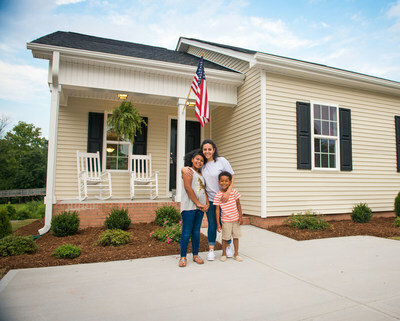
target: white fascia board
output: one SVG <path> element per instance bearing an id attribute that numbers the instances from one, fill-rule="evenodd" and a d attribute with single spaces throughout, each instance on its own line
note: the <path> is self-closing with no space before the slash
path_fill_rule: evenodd
<path id="1" fill-rule="evenodd" d="M 341 85 L 347 85 L 369 90 L 375 90 L 393 94 L 400 95 L 400 82 L 393 81 L 358 73 L 332 67 L 281 57 L 261 53 L 257 53 L 255 56 L 257 62 L 254 66 L 267 71 L 289 75 L 305 78 L 312 80 L 318 80 L 325 81 Z"/>
<path id="2" fill-rule="evenodd" d="M 177 77 L 192 78 L 196 72 L 197 66 L 192 66 L 155 60 L 124 56 L 99 52 L 63 47 L 31 43 L 27 43 L 27 48 L 32 51 L 34 58 L 48 59 L 50 60 L 52 56 L 52 52 L 56 51 L 60 52 L 61 57 L 79 60 L 79 59 L 88 60 L 92 63 L 104 63 L 117 66 L 120 68 L 122 67 L 151 72 L 158 74 L 165 74 Z M 245 76 L 239 73 L 210 69 L 206 69 L 206 73 L 207 81 L 226 84 L 227 85 L 239 86 L 243 84 Z"/>
<path id="3" fill-rule="evenodd" d="M 184 38 L 180 38 L 176 50 L 179 51 L 186 52 L 189 46 L 193 46 L 207 50 L 212 51 L 231 57 L 248 62 L 251 68 L 256 62 L 256 60 L 253 54 L 244 53 L 230 49 L 224 48 L 210 44 L 208 44 L 201 42 Z"/>

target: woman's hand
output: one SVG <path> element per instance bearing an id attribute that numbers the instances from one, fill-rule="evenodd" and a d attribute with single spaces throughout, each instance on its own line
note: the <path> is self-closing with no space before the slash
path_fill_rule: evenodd
<path id="1" fill-rule="evenodd" d="M 191 167 L 183 167 L 181 170 L 182 178 L 184 175 L 189 176 L 193 176 L 193 171 L 189 168 Z"/>
<path id="2" fill-rule="evenodd" d="M 225 193 L 224 192 L 221 198 L 221 202 L 223 203 L 226 203 L 229 199 L 229 198 L 230 193 L 228 189 Z"/>

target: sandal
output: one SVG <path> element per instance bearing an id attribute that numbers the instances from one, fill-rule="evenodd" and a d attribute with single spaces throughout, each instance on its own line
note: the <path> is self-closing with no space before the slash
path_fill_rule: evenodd
<path id="1" fill-rule="evenodd" d="M 182 267 L 186 267 L 187 261 L 186 257 L 181 257 L 179 261 L 179 265 L 177 266 Z"/>
<path id="2" fill-rule="evenodd" d="M 193 259 L 194 262 L 198 264 L 204 264 L 204 260 L 200 257 L 198 256 L 194 256 Z"/>

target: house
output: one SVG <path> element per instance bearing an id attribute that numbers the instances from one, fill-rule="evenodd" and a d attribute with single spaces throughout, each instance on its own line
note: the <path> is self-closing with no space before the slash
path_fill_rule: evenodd
<path id="1" fill-rule="evenodd" d="M 51 106 L 45 227 L 41 231 L 48 230 L 52 215 L 64 209 L 79 210 L 84 225 L 95 225 L 103 221 L 107 211 L 114 206 L 130 207 L 133 221 L 145 221 L 152 217 L 154 208 L 162 204 L 179 205 L 181 189 L 179 170 L 182 166 L 184 151 L 199 146 L 201 139 L 210 138 L 216 142 L 220 154 L 229 160 L 235 171 L 235 185 L 242 194 L 242 208 L 252 224 L 263 226 L 272 220 L 308 210 L 327 215 L 349 214 L 355 204 L 366 202 L 375 213 L 392 215 L 394 199 L 400 189 L 400 83 L 327 66 L 201 40 L 180 37 L 175 51 L 162 48 L 60 31 L 42 37 L 27 44 L 34 57 L 49 60 L 49 83 L 51 94 Z M 119 168 L 107 165 L 107 146 L 127 143 L 107 140 L 106 118 L 119 103 L 118 93 L 125 93 L 149 124 L 134 146 L 123 145 L 131 154 L 137 148 L 143 153 L 152 154 L 153 168 L 159 172 L 159 198 L 153 201 L 143 198 L 129 200 L 129 177 L 126 167 Z M 113 196 L 109 201 L 88 200 L 78 202 L 76 158 L 76 150 L 87 151 L 89 145 L 96 145 L 102 156 L 102 166 L 112 172 Z M 212 121 L 201 128 L 191 107 L 185 108 L 185 103 L 193 76 L 203 52 Z"/>

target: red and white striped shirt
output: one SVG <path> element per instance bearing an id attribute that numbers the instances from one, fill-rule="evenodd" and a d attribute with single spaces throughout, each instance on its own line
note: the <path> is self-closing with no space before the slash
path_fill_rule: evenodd
<path id="1" fill-rule="evenodd" d="M 221 200 L 222 194 L 223 196 L 223 191 L 220 191 L 215 195 L 213 203 L 216 206 L 220 206 L 221 210 L 221 221 L 224 222 L 231 222 L 238 221 L 239 219 L 239 213 L 236 202 L 240 197 L 240 194 L 234 189 L 232 189 L 231 193 L 230 193 L 228 201 L 226 203 L 222 203 Z"/>

